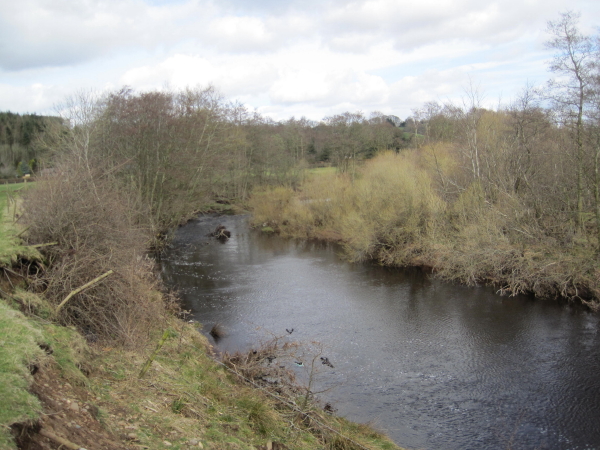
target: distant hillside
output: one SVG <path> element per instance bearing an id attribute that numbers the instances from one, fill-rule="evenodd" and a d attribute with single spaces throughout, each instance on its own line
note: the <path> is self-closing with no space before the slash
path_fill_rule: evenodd
<path id="1" fill-rule="evenodd" d="M 3 178 L 18 176 L 34 171 L 42 149 L 37 144 L 38 137 L 44 133 L 50 123 L 56 123 L 62 121 L 59 117 L 28 114 L 23 115 L 10 112 L 0 112 L 0 177 Z"/>

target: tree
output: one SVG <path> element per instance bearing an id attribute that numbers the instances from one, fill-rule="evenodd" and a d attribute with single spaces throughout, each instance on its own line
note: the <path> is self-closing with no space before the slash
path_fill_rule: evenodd
<path id="1" fill-rule="evenodd" d="M 341 114 L 325 118 L 323 122 L 328 126 L 330 131 L 327 145 L 330 157 L 342 173 L 350 173 L 354 175 L 356 161 L 359 154 L 364 148 L 365 138 L 366 140 L 365 130 L 367 122 L 362 112 L 358 111 L 353 113 L 349 112 L 345 112 Z"/>
<path id="2" fill-rule="evenodd" d="M 597 254 L 600 259 L 600 36 L 596 36 L 595 56 L 596 56 L 593 66 L 593 71 L 591 79 L 590 100 L 591 110 L 589 116 L 589 123 L 587 137 L 592 150 L 593 161 L 593 174 L 592 178 L 594 201 L 594 213 L 596 222 L 597 242 Z"/>
<path id="3" fill-rule="evenodd" d="M 591 37 L 581 34 L 578 25 L 580 14 L 569 11 L 561 14 L 560 19 L 548 22 L 547 32 L 551 35 L 545 46 L 556 51 L 549 69 L 560 77 L 549 82 L 550 97 L 555 107 L 560 113 L 564 125 L 572 130 L 572 142 L 576 164 L 576 197 L 575 222 L 578 230 L 583 232 L 584 224 L 584 148 L 583 135 L 585 108 L 589 98 L 588 94 L 592 77 L 594 62 L 594 42 Z"/>

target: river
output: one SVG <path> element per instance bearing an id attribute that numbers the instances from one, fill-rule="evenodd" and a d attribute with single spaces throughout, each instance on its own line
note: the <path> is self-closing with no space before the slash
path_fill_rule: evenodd
<path id="1" fill-rule="evenodd" d="M 318 366 L 317 390 L 327 390 L 319 396 L 337 408 L 338 414 L 358 422 L 370 422 L 390 436 L 398 445 L 413 449 L 600 449 L 600 316 L 573 306 L 537 301 L 527 296 L 501 297 L 488 287 L 466 287 L 437 281 L 415 270 L 401 270 L 345 262 L 337 245 L 287 240 L 250 231 L 245 216 L 200 217 L 177 230 L 173 243 L 162 258 L 162 273 L 166 285 L 178 290 L 186 309 L 203 325 L 206 334 L 215 323 L 221 324 L 227 333 L 215 346 L 222 351 L 247 350 L 274 335 L 321 350 L 334 367 Z M 206 236 L 221 223 L 232 232 L 232 238 L 223 243 Z"/>

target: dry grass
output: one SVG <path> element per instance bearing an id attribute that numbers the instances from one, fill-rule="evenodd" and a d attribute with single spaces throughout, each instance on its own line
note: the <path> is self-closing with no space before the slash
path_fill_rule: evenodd
<path id="1" fill-rule="evenodd" d="M 215 361 L 207 341 L 192 324 L 172 318 L 165 324 L 169 337 L 160 349 L 144 377 L 140 379 L 139 372 L 153 349 L 131 349 L 98 343 L 88 344 L 76 330 L 29 318 L 0 302 L 0 367 L 2 403 L 0 407 L 0 448 L 16 450 L 10 431 L 17 433 L 21 444 L 46 442 L 39 432 L 41 427 L 86 448 L 168 448 L 179 450 L 201 447 L 208 450 L 235 449 L 244 450 L 272 448 L 302 450 L 346 448 L 359 450 L 398 449 L 389 439 L 366 425 L 358 425 L 328 414 L 312 402 L 301 411 L 292 403 L 306 394 L 306 390 L 294 384 L 292 371 L 281 371 L 279 366 L 286 357 L 297 357 L 301 352 L 299 346 L 280 339 L 267 343 L 254 353 L 227 357 L 227 366 Z M 280 359 L 275 367 L 279 377 L 277 385 L 265 372 L 269 358 L 276 354 Z M 161 334 L 156 328 L 152 333 L 152 341 L 157 342 Z M 33 378 L 30 372 L 34 364 L 40 369 Z M 73 403 L 80 405 L 77 412 L 70 407 Z M 29 390 L 40 394 L 41 403 Z"/>
<path id="2" fill-rule="evenodd" d="M 177 321 L 170 321 L 172 337 L 166 341 L 146 375 L 140 380 L 137 375 L 144 362 L 144 355 L 110 348 L 102 350 L 95 364 L 98 369 L 90 380 L 90 388 L 94 393 L 98 406 L 115 433 L 134 433 L 136 444 L 154 448 L 163 448 L 165 437 L 171 444 L 173 449 L 188 448 L 191 438 L 201 442 L 205 449 L 249 449 L 266 448 L 267 443 L 278 444 L 285 448 L 299 450 L 311 450 L 317 448 L 335 448 L 333 436 L 340 436 L 319 424 L 314 419 L 362 444 L 361 449 L 398 449 L 386 437 L 365 426 L 353 425 L 346 421 L 326 414 L 317 407 L 308 411 L 313 419 L 305 420 L 285 402 L 279 401 L 270 394 L 288 390 L 291 399 L 298 388 L 284 380 L 285 374 L 277 386 L 263 379 L 273 380 L 266 375 L 267 357 L 276 353 L 280 358 L 295 351 L 294 347 L 283 348 L 283 342 L 266 344 L 254 353 L 226 356 L 226 364 L 231 370 L 213 360 L 205 338 L 192 325 Z M 249 378 L 260 385 L 261 389 L 248 382 Z"/>

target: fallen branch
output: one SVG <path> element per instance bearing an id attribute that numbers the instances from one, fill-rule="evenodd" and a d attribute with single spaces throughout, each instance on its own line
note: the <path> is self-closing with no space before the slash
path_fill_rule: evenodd
<path id="1" fill-rule="evenodd" d="M 34 248 L 38 248 L 48 246 L 58 245 L 58 242 L 50 242 L 52 243 L 48 243 L 32 245 L 27 246 L 27 247 Z"/>
<path id="2" fill-rule="evenodd" d="M 19 237 L 31 228 L 31 226 L 29 226 L 27 227 L 22 230 L 17 234 L 16 233 L 15 237 Z"/>
<path id="3" fill-rule="evenodd" d="M 67 302 L 75 295 L 92 286 L 113 273 L 113 270 L 109 270 L 109 271 L 78 288 L 70 292 L 66 298 L 58 305 L 55 312 L 58 313 Z"/>
<path id="4" fill-rule="evenodd" d="M 43 436 L 48 438 L 58 444 L 67 448 L 71 450 L 84 450 L 82 447 L 70 441 L 42 428 L 38 433 Z"/>

